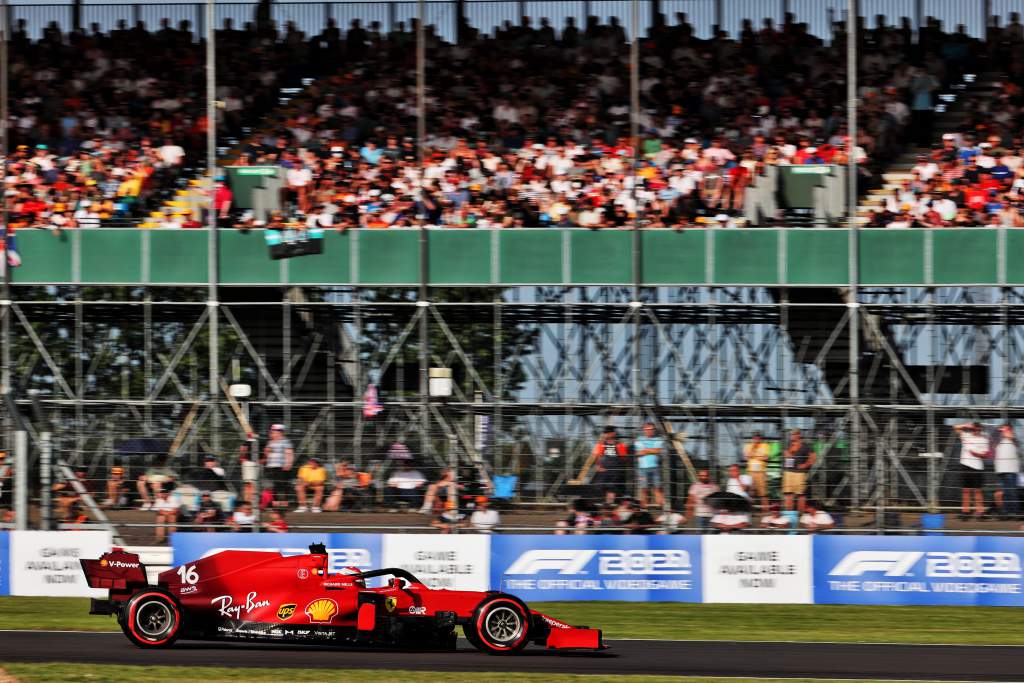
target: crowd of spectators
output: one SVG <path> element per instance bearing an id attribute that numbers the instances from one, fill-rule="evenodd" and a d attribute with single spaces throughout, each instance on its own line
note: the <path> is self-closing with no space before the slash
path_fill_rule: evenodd
<path id="1" fill-rule="evenodd" d="M 622 26 L 591 17 L 579 28 L 570 19 L 559 33 L 545 20 L 503 26 L 492 38 L 463 25 L 457 45 L 445 43 L 427 26 L 426 137 L 417 143 L 413 24 L 388 33 L 354 22 L 345 33 L 331 23 L 315 37 L 289 26 L 280 35 L 269 21 L 217 31 L 218 100 L 223 103 L 220 130 L 225 141 L 242 138 L 231 163 L 278 165 L 286 170 L 284 223 L 342 229 L 413 225 L 486 226 L 683 227 L 699 222 L 734 225 L 752 181 L 770 164 L 846 163 L 844 36 L 840 23 L 828 45 L 788 17 L 782 26 L 745 24 L 739 36 L 698 39 L 681 13 L 670 26 L 660 15 L 641 42 L 639 139 L 630 137 L 629 49 Z M 206 128 L 201 45 L 185 22 L 178 28 L 120 27 L 104 36 L 95 29 L 64 34 L 53 25 L 34 43 L 16 26 L 12 43 L 12 157 L 6 184 L 13 222 L 55 228 L 98 225 L 111 216 L 136 216 L 201 157 Z M 866 179 L 901 148 L 912 120 L 918 132 L 928 126 L 924 103 L 934 101 L 935 87 L 968 63 L 978 45 L 962 33 L 945 34 L 932 25 L 914 42 L 908 27 L 878 27 L 862 32 L 861 121 L 855 153 Z M 223 203 L 222 223 L 245 228 L 265 224 L 267 218 L 229 210 Z M 278 106 L 280 86 L 316 79 L 285 107 Z"/>

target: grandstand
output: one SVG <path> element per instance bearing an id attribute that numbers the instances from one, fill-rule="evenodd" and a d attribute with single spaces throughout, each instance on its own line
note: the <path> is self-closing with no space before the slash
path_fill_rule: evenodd
<path id="1" fill-rule="evenodd" d="M 777 494 L 789 430 L 810 434 L 819 457 L 809 478 L 812 495 L 858 528 L 902 528 L 919 524 L 918 514 L 960 511 L 958 422 L 1014 423 L 1020 419 L 1024 371 L 1020 213 L 1024 176 L 1020 122 L 1024 36 L 1016 2 L 863 1 L 852 46 L 843 1 L 651 0 L 640 2 L 458 2 L 11 5 L 8 14 L 4 222 L 10 236 L 3 297 L 3 450 L 13 453 L 24 430 L 30 471 L 49 453 L 103 490 L 119 466 L 135 506 L 137 476 L 174 477 L 200 491 L 203 458 L 216 456 L 236 497 L 244 484 L 240 451 L 266 447 L 272 424 L 286 424 L 299 462 L 318 456 L 331 469 L 344 460 L 367 477 L 369 508 L 391 509 L 383 493 L 405 447 L 432 482 L 446 469 L 496 490 L 524 528 L 549 529 L 565 504 L 590 492 L 590 453 L 606 423 L 633 440 L 649 420 L 670 444 L 660 461 L 667 509 L 680 510 L 699 467 L 722 476 L 757 431 L 772 443 L 771 490 Z M 293 526 L 424 526 L 424 519 L 387 511 L 370 521 L 359 510 L 315 517 L 288 512 Z M 152 524 L 150 512 L 85 510 L 91 524 L 101 514 L 143 541 Z M 984 484 L 992 509 L 964 526 L 1013 530 L 994 479 Z M 32 491 L 32 509 L 48 510 L 46 485 Z"/>

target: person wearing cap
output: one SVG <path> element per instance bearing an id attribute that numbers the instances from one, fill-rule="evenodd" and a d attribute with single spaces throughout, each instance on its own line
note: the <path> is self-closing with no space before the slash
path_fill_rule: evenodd
<path id="1" fill-rule="evenodd" d="M 475 499 L 475 508 L 469 519 L 469 527 L 479 533 L 488 534 L 492 534 L 494 530 L 501 522 L 499 511 L 489 508 L 489 499 L 485 496 L 477 496 Z"/>
<path id="2" fill-rule="evenodd" d="M 203 490 L 201 494 L 200 498 L 194 518 L 193 523 L 198 526 L 204 531 L 211 532 L 217 531 L 216 527 L 224 523 L 224 512 L 222 506 L 213 500 L 210 490 Z"/>
<path id="3" fill-rule="evenodd" d="M 310 457 L 308 462 L 299 468 L 295 488 L 298 500 L 298 506 L 295 510 L 296 513 L 303 513 L 309 511 L 306 505 L 308 490 L 311 490 L 313 495 L 311 512 L 320 514 L 327 475 L 327 471 L 316 457 Z"/>
<path id="4" fill-rule="evenodd" d="M 962 496 L 961 519 L 969 519 L 973 505 L 975 518 L 979 518 L 985 513 L 983 494 L 982 490 L 985 465 L 985 460 L 991 457 L 990 443 L 978 424 L 970 422 L 952 427 L 962 442 L 959 461 Z"/>
<path id="5" fill-rule="evenodd" d="M 270 438 L 264 449 L 263 464 L 268 486 L 276 500 L 278 496 L 286 495 L 287 486 L 294 461 L 294 451 L 291 441 L 285 437 L 286 426 L 282 424 L 273 424 L 270 429 Z"/>

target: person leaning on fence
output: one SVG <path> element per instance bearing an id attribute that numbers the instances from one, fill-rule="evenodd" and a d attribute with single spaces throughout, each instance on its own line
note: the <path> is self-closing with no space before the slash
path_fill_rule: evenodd
<path id="1" fill-rule="evenodd" d="M 808 500 L 805 505 L 805 512 L 800 516 L 799 523 L 801 528 L 810 532 L 826 531 L 835 527 L 835 522 L 832 516 L 828 512 L 824 510 L 813 500 Z"/>
<path id="2" fill-rule="evenodd" d="M 783 490 L 786 510 L 793 510 L 794 497 L 796 501 L 796 508 L 799 512 L 803 512 L 806 498 L 807 477 L 810 469 L 816 461 L 817 455 L 810 445 L 804 442 L 800 430 L 794 429 L 791 433 L 791 440 L 783 459 Z"/>
<path id="3" fill-rule="evenodd" d="M 103 507 L 112 508 L 121 508 L 126 500 L 127 488 L 125 477 L 124 467 L 120 466 L 115 466 L 110 468 L 110 472 L 106 484 L 106 497 L 103 503 Z"/>
<path id="4" fill-rule="evenodd" d="M 967 519 L 971 516 L 972 502 L 975 511 L 974 516 L 981 519 L 985 511 L 982 490 L 983 486 L 984 460 L 990 458 L 991 454 L 989 439 L 983 434 L 979 425 L 970 422 L 953 426 L 961 441 L 961 449 L 959 461 L 962 496 L 961 519 Z"/>
<path id="5" fill-rule="evenodd" d="M 787 530 L 792 528 L 792 518 L 787 516 L 782 513 L 779 503 L 771 503 L 766 514 L 761 518 L 760 523 L 761 528 L 777 530 Z"/>

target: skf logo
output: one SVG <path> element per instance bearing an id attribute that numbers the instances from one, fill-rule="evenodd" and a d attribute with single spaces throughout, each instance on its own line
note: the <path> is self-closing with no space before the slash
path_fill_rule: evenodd
<path id="1" fill-rule="evenodd" d="M 389 596 L 385 600 L 385 606 L 386 610 L 390 613 L 394 611 L 397 605 L 397 598 Z"/>
<path id="2" fill-rule="evenodd" d="M 311 623 L 329 623 L 334 616 L 338 613 L 338 608 L 337 604 L 334 600 L 326 598 L 321 598 L 311 602 L 305 607 L 304 612 L 309 619 Z"/>
<path id="3" fill-rule="evenodd" d="M 537 574 L 543 571 L 556 571 L 561 575 L 578 575 L 590 573 L 584 568 L 597 556 L 599 560 L 598 572 L 603 575 L 687 575 L 693 572 L 689 552 L 682 550 L 530 550 L 524 553 L 506 570 L 506 574 Z"/>
<path id="4" fill-rule="evenodd" d="M 294 613 L 296 609 L 297 605 L 293 603 L 288 604 L 282 604 L 279 608 L 277 612 L 277 619 L 284 621 L 290 618 Z"/>
<path id="5" fill-rule="evenodd" d="M 923 557 L 925 561 L 925 575 L 929 578 L 965 578 L 1020 579 L 1024 575 L 1019 556 L 1014 553 L 972 552 L 866 551 L 856 551 L 846 555 L 829 573 L 834 576 L 860 576 L 870 572 L 879 572 L 888 577 L 902 577 L 914 575 L 913 569 Z"/>

